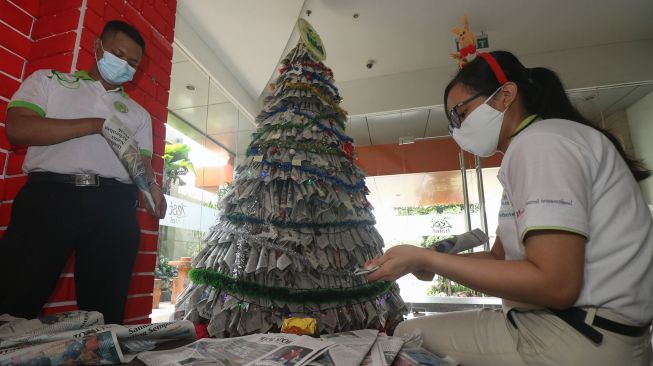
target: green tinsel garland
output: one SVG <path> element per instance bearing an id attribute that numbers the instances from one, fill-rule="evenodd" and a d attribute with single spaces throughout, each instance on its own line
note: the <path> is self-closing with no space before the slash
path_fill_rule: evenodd
<path id="1" fill-rule="evenodd" d="M 351 303 L 352 301 L 370 299 L 376 298 L 388 292 L 393 284 L 392 282 L 383 281 L 370 283 L 365 285 L 349 288 L 331 288 L 303 290 L 285 288 L 281 287 L 268 287 L 260 284 L 237 279 L 216 271 L 206 269 L 194 268 L 189 273 L 190 279 L 196 284 L 201 284 L 208 285 L 221 290 L 244 297 L 255 298 L 261 298 L 295 304 L 300 304 L 313 303 L 317 304 L 324 303 Z"/>

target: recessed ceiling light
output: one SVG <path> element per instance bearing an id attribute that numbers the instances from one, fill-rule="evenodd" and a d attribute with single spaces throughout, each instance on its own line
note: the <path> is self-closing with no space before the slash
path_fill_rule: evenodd
<path id="1" fill-rule="evenodd" d="M 354 19 L 358 19 L 359 17 L 359 13 L 354 13 L 353 16 Z"/>
<path id="2" fill-rule="evenodd" d="M 185 86 L 187 90 L 193 91 L 197 89 L 196 88 L 195 86 L 191 84 L 188 84 Z"/>

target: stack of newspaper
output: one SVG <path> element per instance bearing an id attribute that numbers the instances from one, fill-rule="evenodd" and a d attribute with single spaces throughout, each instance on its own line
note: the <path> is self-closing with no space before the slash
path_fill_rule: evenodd
<path id="1" fill-rule="evenodd" d="M 387 336 L 375 330 L 361 330 L 322 336 L 320 339 L 290 334 L 257 334 L 234 338 L 222 339 L 202 339 L 183 347 L 173 350 L 146 352 L 142 353 L 137 357 L 147 366 L 174 366 L 197 365 L 237 366 L 341 366 L 388 366 L 395 365 L 407 366 L 420 365 L 451 366 L 456 364 L 449 360 L 440 358 L 425 350 L 412 340 L 406 343 L 404 338 Z"/>
<path id="2" fill-rule="evenodd" d="M 131 326 L 113 325 L 105 325 L 102 314 L 98 312 L 71 311 L 29 320 L 20 318 L 15 318 L 5 314 L 0 316 L 0 366 L 29 364 L 34 365 L 91 364 L 118 364 L 133 359 L 137 353 L 156 348 L 158 344 L 172 340 L 185 339 L 193 340 L 196 338 L 194 324 L 189 321 L 182 321 Z"/>
<path id="3" fill-rule="evenodd" d="M 234 366 L 401 366 L 425 365 L 446 366 L 455 365 L 449 360 L 440 358 L 423 349 L 418 334 L 407 338 L 387 336 L 375 330 L 361 330 L 328 335 L 316 338 L 291 334 L 256 334 L 235 338 L 222 339 L 204 338 L 182 347 L 163 351 L 150 351 L 163 342 L 183 339 L 194 340 L 196 336 L 194 325 L 188 321 L 182 321 L 131 326 L 105 325 L 102 314 L 96 312 L 74 311 L 29 320 L 0 315 L 0 366 L 19 365 L 118 364 L 131 361 L 135 357 L 145 364 L 151 366 L 211 365 Z"/>

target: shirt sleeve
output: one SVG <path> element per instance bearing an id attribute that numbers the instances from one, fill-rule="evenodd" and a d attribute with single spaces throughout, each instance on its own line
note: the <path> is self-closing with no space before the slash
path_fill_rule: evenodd
<path id="1" fill-rule="evenodd" d="M 141 155 L 151 157 L 153 153 L 152 124 L 150 115 L 147 111 L 143 110 L 142 113 L 142 122 L 139 127 L 134 133 L 134 137 L 139 147 Z"/>
<path id="2" fill-rule="evenodd" d="M 583 152 L 581 147 L 572 141 L 556 134 L 540 133 L 521 137 L 516 143 L 507 163 L 507 178 L 509 189 L 509 196 L 514 210 L 518 236 L 522 242 L 528 232 L 534 230 L 559 230 L 572 232 L 588 237 L 592 186 L 591 161 Z"/>
<path id="3" fill-rule="evenodd" d="M 6 109 L 17 107 L 28 108 L 38 113 L 41 117 L 45 117 L 47 113 L 48 89 L 48 83 L 53 74 L 51 70 L 38 70 L 28 77 L 14 94 Z"/>

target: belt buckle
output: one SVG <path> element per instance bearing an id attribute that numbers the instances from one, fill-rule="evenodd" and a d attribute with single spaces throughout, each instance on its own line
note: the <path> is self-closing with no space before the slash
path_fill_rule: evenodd
<path id="1" fill-rule="evenodd" d="M 75 186 L 99 186 L 99 180 L 97 175 L 93 174 L 76 174 L 75 177 Z"/>

